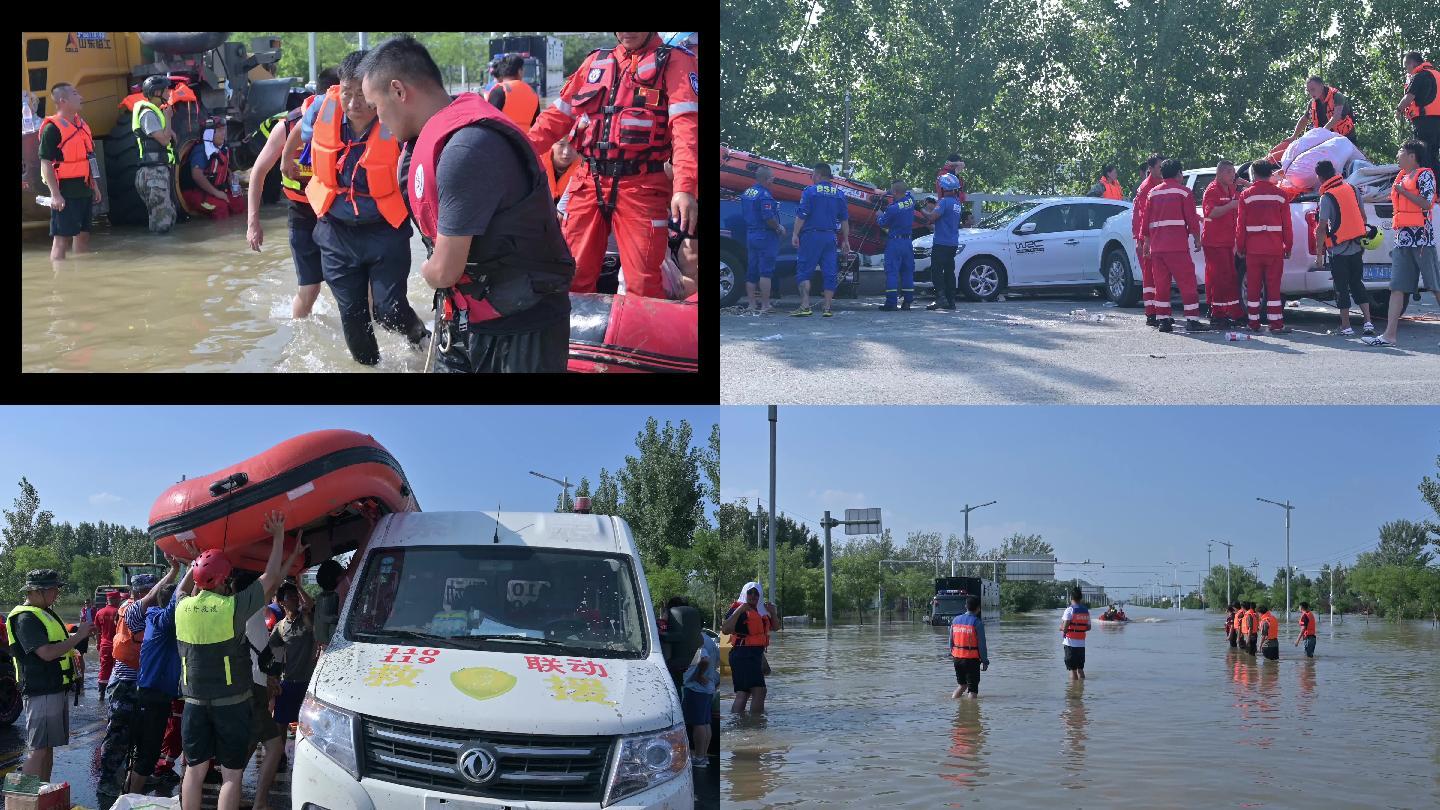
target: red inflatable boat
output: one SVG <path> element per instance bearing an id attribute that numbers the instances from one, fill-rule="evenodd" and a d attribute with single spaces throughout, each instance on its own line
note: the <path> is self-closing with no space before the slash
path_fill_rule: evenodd
<path id="1" fill-rule="evenodd" d="M 774 174 L 772 193 L 776 200 L 798 202 L 804 189 L 813 183 L 811 167 L 760 156 L 730 148 L 721 144 L 721 188 L 742 192 L 754 185 L 755 170 L 761 165 L 769 166 Z M 853 247 L 864 254 L 884 251 L 884 235 L 875 224 L 875 220 L 884 208 L 888 193 L 883 189 L 851 179 L 837 176 L 830 181 L 849 198 L 850 227 Z"/>
<path id="2" fill-rule="evenodd" d="M 632 373 L 647 372 L 696 372 L 698 367 L 698 307 L 694 301 L 674 301 L 629 295 L 572 294 L 568 371 L 573 372 Z"/>
<path id="3" fill-rule="evenodd" d="M 310 545 L 310 557 L 318 561 L 356 548 L 364 540 L 373 521 L 389 512 L 420 511 L 400 464 L 371 436 L 345 430 L 322 430 L 292 438 L 252 458 L 213 473 L 177 483 L 160 496 L 151 509 L 149 534 L 161 549 L 181 559 L 192 560 L 207 549 L 221 549 L 236 567 L 263 571 L 270 549 L 270 534 L 263 529 L 267 513 L 277 509 L 286 514 L 286 552 L 298 541 Z M 291 573 L 296 573 L 311 563 L 300 559 Z"/>

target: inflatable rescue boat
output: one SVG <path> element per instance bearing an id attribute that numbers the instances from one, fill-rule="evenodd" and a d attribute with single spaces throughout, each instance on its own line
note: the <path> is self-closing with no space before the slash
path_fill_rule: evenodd
<path id="1" fill-rule="evenodd" d="M 736 192 L 742 192 L 754 185 L 755 170 L 762 165 L 770 167 L 774 174 L 772 194 L 777 201 L 799 202 L 804 189 L 812 184 L 812 168 L 807 166 L 764 157 L 733 149 L 721 144 L 721 187 Z M 888 195 L 885 190 L 853 179 L 836 176 L 830 181 L 849 198 L 848 212 L 853 246 L 863 254 L 884 251 L 884 235 L 874 223 L 884 208 Z"/>
<path id="2" fill-rule="evenodd" d="M 570 372 L 634 373 L 649 372 L 696 372 L 698 368 L 698 305 L 693 301 L 675 301 L 629 295 L 581 294 L 572 292 L 568 368 Z"/>
<path id="3" fill-rule="evenodd" d="M 221 549 L 236 567 L 259 571 L 266 565 L 272 536 L 263 528 L 269 511 L 278 509 L 286 513 L 286 554 L 300 541 L 310 546 L 309 559 L 321 560 L 356 549 L 363 542 L 375 520 L 387 513 L 421 510 L 399 463 L 373 437 L 348 430 L 321 430 L 294 437 L 258 455 L 208 475 L 191 478 L 169 488 L 153 503 L 148 532 L 160 549 L 188 562 L 208 549 Z M 302 558 L 290 573 L 297 573 L 311 563 Z"/>

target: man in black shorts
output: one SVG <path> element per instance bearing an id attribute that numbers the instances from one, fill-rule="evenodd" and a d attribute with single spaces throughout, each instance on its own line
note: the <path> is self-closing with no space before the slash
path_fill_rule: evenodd
<path id="1" fill-rule="evenodd" d="M 978 697 L 978 686 L 981 672 L 987 670 L 989 663 L 983 621 L 980 616 L 981 602 L 979 596 L 972 595 L 967 598 L 967 613 L 959 615 L 952 621 L 950 647 L 957 684 L 951 698 L 959 699 L 966 693 Z"/>
<path id="2" fill-rule="evenodd" d="M 72 244 L 76 253 L 87 253 L 94 207 L 102 200 L 96 176 L 98 166 L 93 159 L 94 148 L 92 132 L 79 114 L 83 100 L 78 90 L 70 83 L 60 82 L 51 89 L 51 98 L 56 107 L 56 114 L 44 118 L 39 133 L 39 152 L 42 179 L 50 191 L 52 216 L 49 234 L 53 237 L 51 259 L 64 259 Z"/>

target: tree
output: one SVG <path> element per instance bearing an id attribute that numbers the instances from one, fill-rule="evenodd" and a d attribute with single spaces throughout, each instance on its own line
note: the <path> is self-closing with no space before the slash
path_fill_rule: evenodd
<path id="1" fill-rule="evenodd" d="M 1230 591 L 1232 601 L 1243 601 L 1245 593 L 1262 589 L 1262 585 L 1248 567 L 1231 564 L 1230 569 Z M 1212 566 L 1210 573 L 1202 583 L 1208 604 L 1224 607 L 1226 594 L 1226 582 L 1225 565 Z"/>
<path id="2" fill-rule="evenodd" d="M 36 547 L 48 542 L 54 516 L 51 512 L 40 509 L 40 500 L 37 489 L 23 476 L 19 482 L 20 494 L 14 501 L 15 511 L 3 510 L 5 525 L 0 531 L 5 541 L 1 547 L 8 552 L 25 546 Z"/>
<path id="3" fill-rule="evenodd" d="M 953 532 L 947 539 L 945 545 L 945 555 L 944 559 L 948 570 L 950 565 L 961 560 L 974 560 L 980 558 L 980 552 L 977 544 L 973 537 L 958 538 Z M 967 564 L 956 568 L 958 575 L 973 576 L 977 566 Z"/>
<path id="4" fill-rule="evenodd" d="M 6 599 L 19 598 L 27 573 L 32 570 L 47 569 L 61 570 L 60 562 L 57 554 L 52 548 L 26 545 L 16 548 L 6 554 L 5 561 L 0 566 L 0 591 Z"/>
<path id="5" fill-rule="evenodd" d="M 720 502 L 720 430 L 718 424 L 713 424 L 707 447 L 701 451 L 700 459 L 707 483 L 707 495 L 710 503 L 718 507 Z"/>
<path id="6" fill-rule="evenodd" d="M 1410 568 L 1423 568 L 1431 562 L 1434 555 L 1425 548 L 1430 543 L 1428 526 L 1424 523 L 1401 519 L 1384 523 L 1379 530 L 1379 545 L 1376 550 L 1358 555 L 1356 562 L 1356 567 L 1394 565 Z"/>
<path id="7" fill-rule="evenodd" d="M 615 515 L 619 513 L 619 491 L 614 478 L 606 469 L 602 468 L 599 474 L 595 494 L 592 499 L 592 514 Z"/>
<path id="8" fill-rule="evenodd" d="M 702 514 L 704 493 L 699 480 L 699 451 L 691 446 L 692 428 L 684 419 L 676 427 L 667 420 L 663 429 L 653 417 L 647 419 L 644 429 L 635 436 L 638 455 L 626 456 L 623 466 L 616 475 L 622 500 L 618 513 L 630 523 L 647 564 L 668 565 L 672 549 L 687 547 Z"/>
<path id="9" fill-rule="evenodd" d="M 88 597 L 93 594 L 97 586 L 119 583 L 119 574 L 112 560 L 107 557 L 97 557 L 79 556 L 71 561 L 69 580 L 76 593 Z"/>

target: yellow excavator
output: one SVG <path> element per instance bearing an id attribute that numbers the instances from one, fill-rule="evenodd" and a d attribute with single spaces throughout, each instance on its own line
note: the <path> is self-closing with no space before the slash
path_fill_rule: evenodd
<path id="1" fill-rule="evenodd" d="M 96 139 L 95 155 L 100 164 L 102 202 L 96 213 L 108 216 L 112 225 L 145 224 L 147 213 L 132 184 L 139 155 L 124 102 L 148 76 L 166 75 L 172 88 L 166 99 L 177 138 L 177 156 L 198 141 L 208 117 L 224 118 L 230 145 L 237 169 L 249 168 L 261 144 L 250 145 L 249 138 L 264 120 L 287 109 L 298 91 L 298 79 L 276 77 L 281 51 L 278 37 L 261 37 L 247 44 L 228 41 L 230 32 L 22 32 L 22 105 L 22 176 L 22 228 L 26 234 L 47 229 L 50 210 L 34 202 L 36 197 L 50 194 L 39 177 L 38 132 L 42 118 L 55 112 L 49 89 L 62 81 L 76 86 L 84 100 L 81 114 Z"/>

